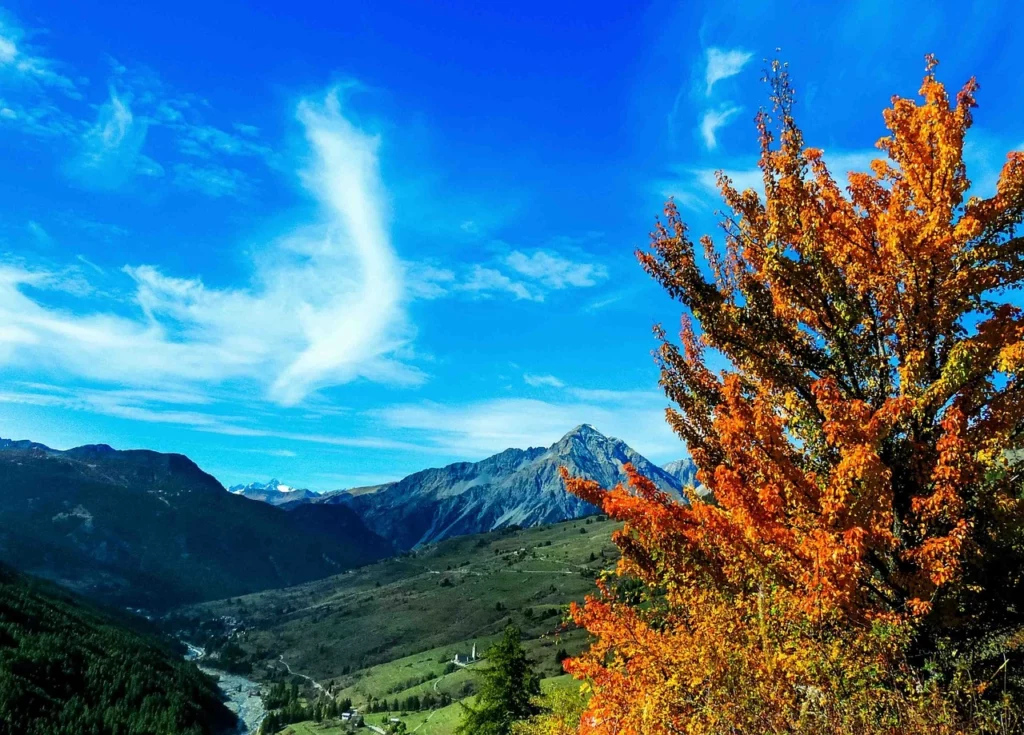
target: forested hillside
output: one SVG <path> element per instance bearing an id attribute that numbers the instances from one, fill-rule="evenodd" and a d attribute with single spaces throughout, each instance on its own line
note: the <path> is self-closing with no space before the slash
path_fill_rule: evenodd
<path id="1" fill-rule="evenodd" d="M 0 732 L 4 735 L 120 735 L 148 733 L 155 735 L 215 733 L 233 729 L 236 718 L 222 705 L 215 682 L 185 660 L 172 642 L 152 634 L 130 629 L 131 621 L 115 619 L 51 585 L 31 580 L 0 565 Z"/>

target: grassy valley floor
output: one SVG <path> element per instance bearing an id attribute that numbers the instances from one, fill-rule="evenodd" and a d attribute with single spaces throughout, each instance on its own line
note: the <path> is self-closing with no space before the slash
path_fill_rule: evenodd
<path id="1" fill-rule="evenodd" d="M 547 686 L 572 684 L 562 672 L 560 658 L 580 651 L 587 643 L 584 632 L 563 626 L 567 604 L 592 592 L 596 575 L 612 567 L 619 556 L 610 536 L 620 525 L 597 517 L 528 529 L 515 529 L 453 539 L 337 576 L 294 587 L 193 606 L 179 610 L 166 622 L 228 664 L 263 682 L 296 681 L 310 700 L 327 692 L 364 710 L 372 699 L 402 706 L 412 696 L 454 703 L 428 710 L 400 714 L 410 730 L 426 735 L 452 733 L 462 713 L 460 702 L 474 693 L 474 668 L 487 665 L 482 661 L 463 667 L 451 663 L 456 654 L 470 657 L 474 645 L 482 654 L 510 622 L 522 628 L 525 646 Z M 308 722 L 289 726 L 296 733 L 344 732 L 332 724 Z M 366 722 L 380 726 L 396 713 L 368 715 Z"/>

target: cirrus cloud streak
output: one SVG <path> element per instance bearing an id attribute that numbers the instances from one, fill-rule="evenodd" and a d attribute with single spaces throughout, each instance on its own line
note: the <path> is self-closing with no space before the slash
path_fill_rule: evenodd
<path id="1" fill-rule="evenodd" d="M 387 231 L 384 187 L 379 172 L 378 139 L 355 126 L 343 113 L 338 95 L 332 92 L 322 99 L 302 101 L 297 114 L 309 145 L 312 160 L 304 172 L 304 183 L 320 205 L 322 216 L 316 223 L 299 226 L 275 242 L 257 250 L 250 285 L 211 288 L 199 276 L 177 277 L 149 264 L 124 267 L 133 289 L 128 310 L 101 310 L 93 303 L 67 305 L 66 300 L 52 298 L 55 287 L 53 273 L 16 264 L 0 265 L 0 364 L 42 367 L 79 378 L 135 386 L 183 386 L 240 380 L 260 384 L 268 398 L 282 405 L 294 405 L 319 388 L 360 379 L 396 384 L 420 384 L 426 376 L 400 358 L 413 335 L 405 317 L 402 271 Z"/>

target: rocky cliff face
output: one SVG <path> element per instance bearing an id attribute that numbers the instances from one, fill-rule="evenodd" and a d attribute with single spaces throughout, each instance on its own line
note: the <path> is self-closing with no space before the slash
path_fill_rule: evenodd
<path id="1" fill-rule="evenodd" d="M 342 493 L 333 496 L 327 502 L 347 504 L 355 510 L 370 528 L 404 549 L 458 535 L 482 532 L 511 525 L 530 526 L 560 521 L 594 513 L 596 509 L 566 492 L 558 469 L 564 465 L 572 474 L 592 479 L 609 488 L 625 479 L 623 464 L 631 463 L 669 493 L 680 498 L 680 484 L 674 476 L 649 461 L 620 440 L 607 437 L 588 424 L 575 428 L 550 448 L 510 449 L 476 463 L 460 463 L 419 472 L 371 493 L 355 495 Z"/>

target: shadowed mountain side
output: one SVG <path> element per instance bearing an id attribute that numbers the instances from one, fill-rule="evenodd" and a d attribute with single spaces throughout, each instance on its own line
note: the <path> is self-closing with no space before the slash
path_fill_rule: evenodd
<path id="1" fill-rule="evenodd" d="M 391 546 L 367 529 L 355 514 L 340 507 L 324 518 L 292 513 L 230 493 L 185 456 L 141 450 L 120 452 L 104 445 L 92 445 L 61 452 L 34 444 L 1 441 L 0 456 L 0 560 L 107 602 L 147 608 L 159 608 L 191 601 L 220 598 L 317 579 L 387 555 Z"/>

